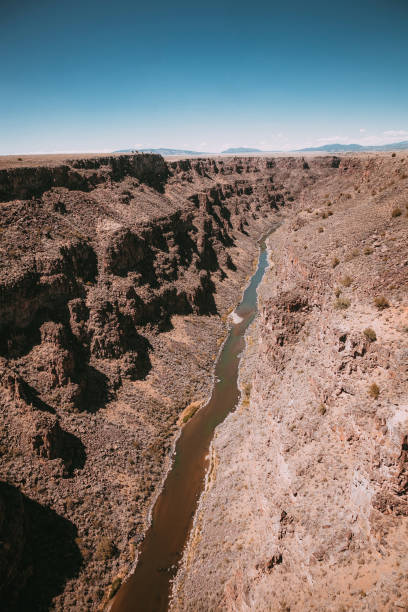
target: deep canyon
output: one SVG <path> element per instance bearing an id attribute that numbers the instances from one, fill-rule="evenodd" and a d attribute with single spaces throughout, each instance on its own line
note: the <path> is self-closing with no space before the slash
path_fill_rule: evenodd
<path id="1" fill-rule="evenodd" d="M 0 485 L 0 595 L 7 610 L 103 610 L 131 569 L 149 524 L 150 512 L 168 470 L 178 431 L 205 404 L 212 390 L 214 365 L 234 308 L 257 262 L 259 237 L 279 222 L 279 228 L 267 239 L 269 268 L 259 288 L 259 315 L 246 334 L 246 346 L 240 366 L 241 397 L 237 409 L 215 430 L 206 481 L 179 571 L 174 578 L 171 606 L 175 610 L 396 610 L 408 605 L 407 565 L 404 542 L 408 531 L 408 243 L 408 153 L 312 157 L 244 157 L 166 160 L 155 154 L 74 157 L 37 162 L 11 161 L 0 166 L 0 408 L 1 412 Z"/>

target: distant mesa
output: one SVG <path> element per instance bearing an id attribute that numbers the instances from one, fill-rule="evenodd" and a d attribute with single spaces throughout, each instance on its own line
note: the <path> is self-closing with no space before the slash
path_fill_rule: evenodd
<path id="1" fill-rule="evenodd" d="M 305 153 L 303 152 L 323 152 L 330 153 L 380 151 L 408 150 L 408 140 L 390 144 L 366 146 L 355 143 L 345 144 L 336 143 L 323 145 L 316 147 L 309 147 L 297 149 L 293 152 Z M 130 153 L 134 152 L 147 153 L 153 153 L 165 156 L 202 156 L 209 155 L 214 153 L 199 151 L 170 148 L 145 148 L 141 149 L 130 148 L 113 151 L 115 153 Z M 266 151 L 255 148 L 247 147 L 232 147 L 222 151 L 220 154 L 227 155 L 258 153 L 264 154 L 267 153 L 281 153 L 281 151 Z M 286 154 L 291 151 L 285 151 Z"/>
<path id="2" fill-rule="evenodd" d="M 297 150 L 303 152 L 311 152 L 315 151 L 330 152 L 363 151 L 367 149 L 363 146 L 358 144 L 334 144 L 330 144 L 324 145 L 317 147 L 309 147 Z"/>
<path id="3" fill-rule="evenodd" d="M 206 152 L 180 149 L 168 148 L 148 148 L 136 149 L 128 148 L 130 149 L 125 149 L 114 151 L 114 153 L 131 153 L 135 151 L 143 153 L 152 153 L 159 154 L 165 156 L 178 155 L 189 156 L 193 156 L 208 155 L 212 153 Z M 234 154 L 257 153 L 264 153 L 264 151 L 254 148 L 240 147 L 236 147 L 227 149 L 221 152 L 221 154 Z"/>
<path id="4" fill-rule="evenodd" d="M 297 150 L 300 152 L 319 152 L 319 151 L 332 153 L 339 152 L 348 152 L 371 151 L 386 151 L 403 150 L 408 149 L 408 140 L 400 142 L 382 145 L 365 146 L 357 144 L 329 144 L 318 147 L 311 147 Z"/>
<path id="5" fill-rule="evenodd" d="M 223 154 L 232 154 L 251 153 L 261 153 L 265 152 L 259 149 L 243 147 L 237 147 L 235 148 L 229 148 L 221 152 Z"/>
<path id="6" fill-rule="evenodd" d="M 138 152 L 145 153 L 152 153 L 159 154 L 164 156 L 179 155 L 185 155 L 189 156 L 200 155 L 208 155 L 208 152 L 201 152 L 190 150 L 184 150 L 168 148 L 145 148 L 141 149 L 129 148 L 130 149 L 125 149 L 114 151 L 114 153 L 131 153 L 137 150 Z"/>

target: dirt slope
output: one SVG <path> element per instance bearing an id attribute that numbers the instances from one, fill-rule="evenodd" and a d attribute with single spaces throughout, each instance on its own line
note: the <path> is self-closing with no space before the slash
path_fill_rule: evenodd
<path id="1" fill-rule="evenodd" d="M 211 467 L 184 560 L 174 586 L 173 610 L 273 610 L 407 610 L 408 594 L 406 543 L 408 527 L 407 443 L 408 427 L 408 156 L 400 154 L 341 158 L 337 174 L 318 178 L 299 192 L 292 208 L 284 210 L 285 221 L 269 240 L 271 266 L 260 288 L 260 315 L 250 330 L 240 374 L 243 394 L 239 408 L 218 429 L 211 450 Z"/>

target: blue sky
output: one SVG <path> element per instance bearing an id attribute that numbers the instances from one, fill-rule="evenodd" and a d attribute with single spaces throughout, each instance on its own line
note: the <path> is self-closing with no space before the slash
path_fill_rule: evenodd
<path id="1" fill-rule="evenodd" d="M 71 151 L 108 151 L 120 148 L 166 146 L 216 152 L 230 146 L 254 146 L 265 150 L 294 148 L 331 142 L 356 142 L 371 144 L 408 140 L 408 0 L 292 0 L 288 2 L 249 0 L 192 2 L 155 0 L 155 2 L 90 0 L 63 2 L 43 0 L 1 0 L 0 39 L 1 74 L 0 85 L 0 154 Z"/>

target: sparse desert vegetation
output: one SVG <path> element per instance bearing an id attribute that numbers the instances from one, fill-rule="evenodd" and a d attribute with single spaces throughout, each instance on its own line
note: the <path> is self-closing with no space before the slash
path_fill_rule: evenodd
<path id="1" fill-rule="evenodd" d="M 344 310 L 349 308 L 351 303 L 349 298 L 339 297 L 338 298 L 335 302 L 335 308 L 339 310 Z"/>
<path id="2" fill-rule="evenodd" d="M 390 305 L 388 299 L 383 296 L 382 296 L 375 297 L 374 302 L 374 303 L 378 310 L 383 310 L 387 308 L 389 308 Z"/>
<path id="3" fill-rule="evenodd" d="M 370 327 L 366 327 L 368 328 L 364 329 L 364 334 L 367 339 L 371 342 L 377 341 L 375 340 L 377 339 L 376 332 Z"/>
<path id="4" fill-rule="evenodd" d="M 116 555 L 117 551 L 115 546 L 112 540 L 108 537 L 105 536 L 100 538 L 96 545 L 95 554 L 96 559 L 102 561 L 108 561 Z"/>
<path id="5" fill-rule="evenodd" d="M 380 394 L 380 390 L 378 386 L 374 381 L 370 386 L 369 389 L 369 395 L 374 399 L 378 399 L 378 398 Z"/>

